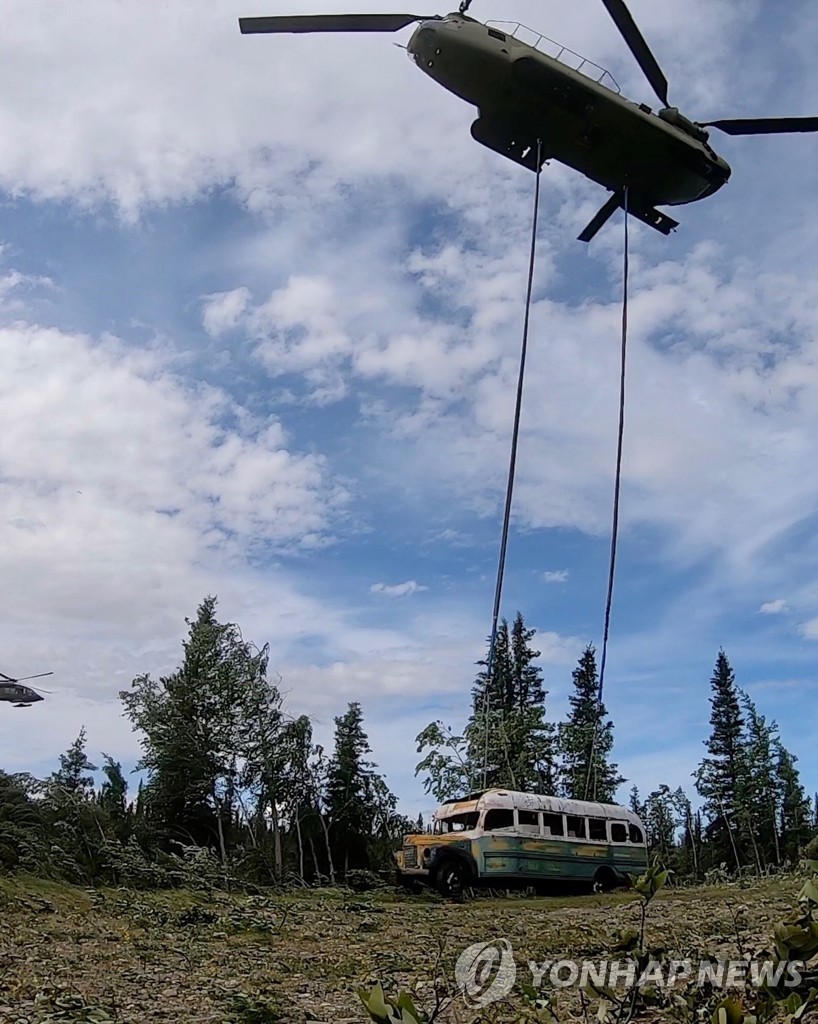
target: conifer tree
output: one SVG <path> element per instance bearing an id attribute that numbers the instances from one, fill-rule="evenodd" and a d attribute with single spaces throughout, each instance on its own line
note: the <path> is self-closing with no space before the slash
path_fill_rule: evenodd
<path id="1" fill-rule="evenodd" d="M 618 765 L 608 761 L 613 747 L 613 723 L 607 718 L 607 709 L 600 700 L 594 647 L 588 644 L 572 674 L 574 690 L 569 699 L 570 710 L 567 720 L 559 726 L 558 744 L 561 757 L 560 773 L 561 789 L 564 796 L 574 799 L 593 799 L 603 802 L 613 802 L 618 788 L 626 780 L 618 773 Z"/>
<path id="2" fill-rule="evenodd" d="M 792 861 L 797 859 L 801 847 L 809 841 L 811 832 L 810 823 L 810 802 L 800 782 L 799 773 L 795 766 L 797 758 L 784 747 L 780 740 L 776 739 L 774 745 L 775 760 L 774 782 L 779 810 L 779 831 L 781 839 L 781 857 Z"/>
<path id="3" fill-rule="evenodd" d="M 780 859 L 779 852 L 774 745 L 777 741 L 778 727 L 775 722 L 768 722 L 747 694 L 738 689 L 744 724 L 741 745 L 741 756 L 737 761 L 738 769 L 735 810 L 735 823 L 740 848 L 750 852 L 759 871 L 769 863 L 776 863 Z"/>
<path id="4" fill-rule="evenodd" d="M 704 798 L 708 820 L 707 834 L 716 863 L 723 862 L 740 866 L 741 859 L 736 832 L 736 814 L 743 769 L 743 734 L 744 724 L 735 677 L 724 650 L 720 650 L 711 680 L 711 735 L 705 742 L 708 754 L 701 762 L 695 775 L 697 792 Z"/>
<path id="5" fill-rule="evenodd" d="M 522 614 L 518 611 L 511 629 L 505 619 L 499 624 L 490 680 L 487 665 L 478 675 L 472 694 L 472 714 L 465 732 L 468 749 L 468 760 L 476 788 L 504 786 L 526 791 L 554 793 L 556 784 L 554 749 L 554 727 L 545 718 L 546 692 L 543 685 L 541 668 L 534 663 L 541 653 L 531 645 L 537 631 L 525 625 Z"/>
<path id="6" fill-rule="evenodd" d="M 91 763 L 87 756 L 85 749 L 86 743 L 86 731 L 84 725 L 77 737 L 65 753 L 59 756 L 60 768 L 52 774 L 52 781 L 61 789 L 73 795 L 85 797 L 90 796 L 93 790 L 93 777 L 85 773 L 98 771 L 97 766 Z"/>
<path id="7" fill-rule="evenodd" d="M 325 799 L 332 846 L 332 854 L 336 869 L 342 868 L 344 876 L 350 869 L 368 868 L 368 838 L 371 834 L 373 826 L 388 792 L 375 772 L 375 765 L 366 759 L 371 750 L 363 725 L 363 715 L 359 702 L 351 702 L 346 713 L 335 718 L 334 752 L 328 767 Z"/>
<path id="8" fill-rule="evenodd" d="M 488 659 L 479 663 L 485 667 L 478 675 L 472 691 L 472 713 L 465 731 L 468 752 L 467 758 L 474 775 L 476 788 L 489 788 L 506 785 L 517 788 L 510 757 L 510 720 L 509 713 L 513 689 L 509 631 L 507 622 L 504 618 L 498 626 L 493 653 L 490 679 L 488 673 Z"/>

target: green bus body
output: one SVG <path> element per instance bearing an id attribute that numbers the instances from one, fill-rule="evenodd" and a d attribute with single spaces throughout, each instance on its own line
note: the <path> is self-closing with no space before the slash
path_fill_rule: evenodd
<path id="1" fill-rule="evenodd" d="M 644 872 L 648 859 L 644 828 L 637 816 L 625 807 L 501 790 L 491 790 L 446 803 L 435 813 L 435 834 L 406 835 L 402 850 L 395 855 L 399 880 L 404 884 L 420 881 L 434 886 L 447 895 L 458 896 L 464 886 L 540 887 L 552 883 L 574 883 L 593 888 L 609 888 L 628 883 L 630 875 Z M 460 832 L 452 830 L 461 825 L 465 826 Z"/>

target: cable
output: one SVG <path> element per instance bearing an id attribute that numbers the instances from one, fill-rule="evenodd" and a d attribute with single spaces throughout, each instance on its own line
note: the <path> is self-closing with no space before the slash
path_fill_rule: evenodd
<path id="1" fill-rule="evenodd" d="M 625 215 L 624 236 L 623 294 L 622 309 L 620 379 L 619 418 L 611 542 L 607 594 L 605 612 L 603 639 L 598 688 L 598 702 L 601 707 L 602 701 L 614 582 L 618 533 L 621 475 L 624 429 L 627 340 L 628 317 L 629 245 L 628 222 L 628 187 L 624 186 L 623 207 Z M 587 799 L 592 773 L 593 775 L 593 796 L 596 796 L 596 775 L 593 769 L 595 748 L 599 727 L 599 715 L 594 727 L 585 791 L 585 798 Z"/>
<path id="2" fill-rule="evenodd" d="M 508 539 L 518 443 L 529 326 L 534 270 L 539 203 L 542 141 L 537 138 L 537 154 L 533 217 L 525 312 L 515 409 L 505 507 L 498 566 L 486 677 L 485 706 L 485 735 L 482 789 L 486 788 L 488 753 L 488 715 L 493 665 Z"/>

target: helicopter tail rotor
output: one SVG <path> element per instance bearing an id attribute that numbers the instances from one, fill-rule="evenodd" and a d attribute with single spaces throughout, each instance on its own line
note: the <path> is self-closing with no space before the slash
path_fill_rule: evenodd
<path id="1" fill-rule="evenodd" d="M 241 34 L 268 33 L 357 32 L 395 32 L 413 23 L 426 20 L 439 20 L 439 16 L 426 17 L 412 14 L 366 14 L 301 15 L 239 18 Z"/>

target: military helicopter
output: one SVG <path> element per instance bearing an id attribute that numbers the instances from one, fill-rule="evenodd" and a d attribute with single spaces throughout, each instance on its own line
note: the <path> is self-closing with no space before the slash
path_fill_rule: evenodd
<path id="1" fill-rule="evenodd" d="M 15 707 L 27 707 L 44 699 L 40 692 L 31 687 L 21 685 L 23 681 L 52 675 L 53 671 L 20 678 L 13 678 L 0 671 L 0 702 L 4 701 L 13 703 Z M 41 691 L 46 694 L 50 691 Z"/>
<path id="2" fill-rule="evenodd" d="M 565 46 L 553 57 L 538 48 L 546 38 L 540 35 L 533 46 L 512 33 L 469 17 L 466 12 L 472 0 L 463 0 L 457 13 L 427 17 L 413 14 L 359 14 L 303 15 L 239 18 L 241 33 L 394 32 L 418 22 L 406 48 L 417 66 L 449 91 L 478 108 L 479 115 L 470 128 L 474 140 L 525 167 L 537 172 L 549 158 L 568 165 L 613 193 L 578 238 L 588 243 L 619 207 L 666 235 L 679 224 L 655 206 L 687 204 L 712 195 L 728 181 L 732 168 L 710 147 L 708 126 L 734 136 L 818 131 L 818 117 L 730 119 L 696 123 L 668 104 L 668 82 L 623 0 L 601 0 L 662 104 L 658 111 L 624 98 L 609 74 L 586 60 L 575 69 L 565 62 Z"/>

